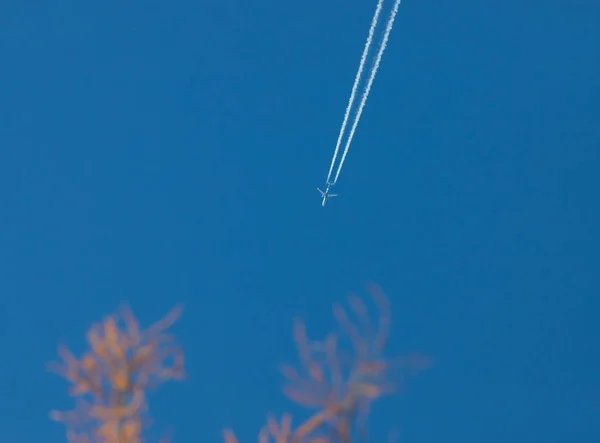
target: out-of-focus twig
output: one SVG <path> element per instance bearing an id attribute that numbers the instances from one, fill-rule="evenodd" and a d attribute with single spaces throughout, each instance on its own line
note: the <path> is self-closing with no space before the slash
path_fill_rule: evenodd
<path id="1" fill-rule="evenodd" d="M 369 314 L 366 304 L 358 296 L 351 296 L 349 300 L 350 310 L 339 304 L 334 305 L 333 314 L 340 328 L 320 341 L 309 341 L 304 322 L 298 319 L 294 325 L 294 338 L 297 346 L 300 366 L 283 365 L 281 370 L 286 380 L 284 392 L 289 399 L 302 406 L 318 410 L 313 416 L 295 429 L 291 429 L 291 417 L 285 414 L 281 427 L 276 427 L 271 416 L 259 435 L 259 443 L 350 443 L 354 434 L 366 435 L 365 422 L 373 402 L 398 390 L 404 378 L 415 374 L 430 364 L 429 358 L 417 354 L 403 357 L 387 357 L 384 353 L 388 341 L 391 321 L 389 301 L 377 286 L 371 284 L 369 292 L 378 311 L 376 322 Z M 225 430 L 225 443 L 237 443 L 237 439 L 231 430 Z"/>
<path id="2" fill-rule="evenodd" d="M 74 443 L 142 443 L 142 431 L 146 424 L 146 392 L 151 388 L 169 379 L 182 379 L 185 375 L 183 353 L 174 336 L 164 332 L 180 317 L 181 307 L 177 306 L 164 317 L 146 330 L 141 330 L 139 324 L 129 309 L 124 306 L 119 313 L 109 316 L 88 330 L 87 339 L 91 349 L 78 359 L 65 347 L 60 347 L 59 352 L 62 362 L 48 365 L 49 369 L 64 377 L 71 383 L 70 394 L 78 399 L 75 410 L 65 412 L 53 411 L 50 418 L 65 423 L 69 440 Z"/>

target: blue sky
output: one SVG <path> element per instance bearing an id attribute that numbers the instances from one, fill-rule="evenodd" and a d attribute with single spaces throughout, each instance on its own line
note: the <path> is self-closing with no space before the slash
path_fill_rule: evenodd
<path id="1" fill-rule="evenodd" d="M 382 440 L 389 428 L 398 427 L 401 442 L 600 442 L 599 262 L 600 70 L 600 4 L 590 0 L 484 2 L 472 0 L 403 1 L 380 69 L 336 189 L 340 196 L 322 209 L 316 187 L 323 185 L 375 4 L 375 0 L 240 1 L 5 1 L 0 5 L 0 333 L 4 348 L 0 374 L 0 439 L 4 442 L 64 442 L 63 428 L 47 420 L 48 409 L 69 407 L 65 383 L 43 369 L 61 341 L 81 351 L 85 329 L 126 300 L 146 325 L 181 301 L 186 313 L 175 329 L 186 350 L 190 377 L 184 384 L 165 386 L 150 404 L 159 429 L 174 424 L 176 442 L 219 441 L 220 426 L 233 425 L 244 442 L 252 441 L 267 412 L 291 409 L 280 391 L 277 363 L 293 360 L 292 318 L 302 314 L 317 337 L 331 326 L 330 305 L 371 280 L 380 284 L 392 301 L 394 318 L 391 352 L 422 351 L 436 358 L 436 366 L 411 381 L 402 396 L 381 403 L 373 415 L 373 434 Z"/>

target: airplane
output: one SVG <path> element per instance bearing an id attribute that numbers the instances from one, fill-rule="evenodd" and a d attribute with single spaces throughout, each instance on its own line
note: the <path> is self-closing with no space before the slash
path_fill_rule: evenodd
<path id="1" fill-rule="evenodd" d="M 332 183 L 327 183 L 327 186 L 325 191 L 323 191 L 319 188 L 317 188 L 317 189 L 321 194 L 323 198 L 322 202 L 322 206 L 325 206 L 326 202 L 327 202 L 328 198 L 337 196 L 337 194 L 330 194 L 330 189 L 332 185 Z"/>

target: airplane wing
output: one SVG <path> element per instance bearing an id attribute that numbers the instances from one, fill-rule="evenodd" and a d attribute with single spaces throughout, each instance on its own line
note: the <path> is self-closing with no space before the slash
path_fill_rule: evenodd
<path id="1" fill-rule="evenodd" d="M 324 196 L 326 194 L 319 188 L 316 189 L 320 192 L 320 194 Z"/>
<path id="2" fill-rule="evenodd" d="M 334 197 L 338 195 L 339 194 L 329 194 L 328 196 L 330 197 Z"/>

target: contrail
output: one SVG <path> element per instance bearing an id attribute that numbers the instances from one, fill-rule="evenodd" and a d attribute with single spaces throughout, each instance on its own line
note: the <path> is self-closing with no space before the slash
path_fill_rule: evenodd
<path id="1" fill-rule="evenodd" d="M 342 137 L 343 137 L 350 113 L 356 94 L 370 47 L 372 43 L 374 33 L 383 4 L 383 0 L 379 0 L 370 26 L 367 40 L 364 47 L 359 66 L 352 89 L 350 98 L 346 109 L 345 114 L 338 138 L 333 156 L 327 178 L 327 183 L 329 183 L 336 159 L 338 155 Z"/>
<path id="2" fill-rule="evenodd" d="M 390 35 L 399 7 L 401 0 L 396 0 L 393 7 L 390 17 L 387 23 L 382 42 L 378 52 L 366 86 L 355 118 L 339 164 L 335 178 L 332 183 L 336 183 L 340 174 L 346 157 L 355 132 L 365 105 L 378 69 Z M 337 155 L 338 147 L 337 147 L 333 158 Z M 380 0 L 378 7 L 378 11 L 382 2 L 381 0 Z"/>

